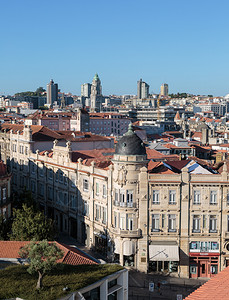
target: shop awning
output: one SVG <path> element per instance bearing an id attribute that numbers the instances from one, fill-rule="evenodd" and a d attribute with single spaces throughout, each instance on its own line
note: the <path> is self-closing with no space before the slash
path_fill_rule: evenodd
<path id="1" fill-rule="evenodd" d="M 116 238 L 115 240 L 114 238 L 114 253 L 116 254 L 120 254 L 120 240 Z"/>
<path id="2" fill-rule="evenodd" d="M 179 250 L 178 245 L 149 245 L 149 260 L 152 261 L 179 261 Z"/>
<path id="3" fill-rule="evenodd" d="M 135 243 L 131 241 L 124 241 L 123 244 L 123 255 L 128 256 L 133 255 L 135 252 Z"/>

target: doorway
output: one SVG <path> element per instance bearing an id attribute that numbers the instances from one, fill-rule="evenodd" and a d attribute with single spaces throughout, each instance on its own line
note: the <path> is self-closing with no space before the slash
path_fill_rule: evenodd
<path id="1" fill-rule="evenodd" d="M 199 267 L 199 276 L 197 277 L 208 277 L 208 261 L 206 260 L 202 260 L 198 263 L 200 264 Z"/>

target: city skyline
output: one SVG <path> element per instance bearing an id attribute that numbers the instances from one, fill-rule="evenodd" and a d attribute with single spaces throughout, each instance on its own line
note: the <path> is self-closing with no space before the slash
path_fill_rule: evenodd
<path id="1" fill-rule="evenodd" d="M 227 55 L 229 48 L 229 42 L 226 38 L 228 29 L 227 16 L 229 5 L 226 1 L 220 1 L 216 5 L 215 1 L 188 2 L 180 1 L 157 3 L 153 1 L 143 1 L 140 6 L 138 1 L 131 1 L 108 3 L 102 0 L 98 2 L 69 1 L 63 5 L 61 1 L 47 1 L 42 0 L 38 3 L 25 0 L 18 3 L 13 1 L 1 3 L 0 8 L 2 13 L 1 22 L 1 35 L 3 43 L 0 52 L 2 58 L 0 77 L 0 94 L 13 94 L 20 91 L 35 90 L 40 86 L 45 87 L 52 77 L 62 91 L 80 95 L 81 84 L 91 82 L 94 74 L 98 73 L 102 83 L 104 95 L 115 94 L 137 94 L 137 81 L 141 78 L 150 85 L 150 92 L 159 93 L 161 84 L 165 82 L 169 84 L 170 93 L 185 92 L 196 94 L 212 94 L 216 96 L 223 96 L 229 93 L 227 69 L 229 65 Z"/>

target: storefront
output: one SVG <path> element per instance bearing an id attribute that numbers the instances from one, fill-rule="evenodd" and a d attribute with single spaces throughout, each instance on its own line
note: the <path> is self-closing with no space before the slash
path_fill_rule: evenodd
<path id="1" fill-rule="evenodd" d="M 97 232 L 94 232 L 95 238 L 95 251 L 99 253 L 104 256 L 108 255 L 107 254 L 108 249 L 107 240 L 107 236 L 105 234 Z"/>
<path id="2" fill-rule="evenodd" d="M 129 240 L 125 240 L 124 242 L 123 240 L 123 265 L 127 267 L 130 266 L 130 267 L 134 267 L 135 253 L 135 244 L 134 242 Z"/>
<path id="3" fill-rule="evenodd" d="M 178 245 L 149 245 L 149 272 L 156 272 L 167 273 L 178 272 L 179 252 L 179 250 Z"/>
<path id="4" fill-rule="evenodd" d="M 217 274 L 219 270 L 219 243 L 215 242 L 191 242 L 190 245 L 190 251 L 189 255 L 190 259 L 190 278 L 206 277 L 210 278 Z"/>

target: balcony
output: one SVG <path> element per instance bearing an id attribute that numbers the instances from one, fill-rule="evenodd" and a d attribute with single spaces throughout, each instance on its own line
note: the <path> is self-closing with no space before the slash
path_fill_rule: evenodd
<path id="1" fill-rule="evenodd" d="M 133 230 L 122 230 L 119 228 L 113 228 L 111 229 L 114 234 L 120 235 L 120 237 L 125 238 L 140 238 L 142 234 L 141 233 L 141 229 Z"/>
<path id="2" fill-rule="evenodd" d="M 136 203 L 131 203 L 133 202 L 128 203 L 124 202 L 114 201 L 113 204 L 115 206 L 122 207 L 127 208 L 125 207 L 131 208 L 135 208 L 136 207 Z"/>

